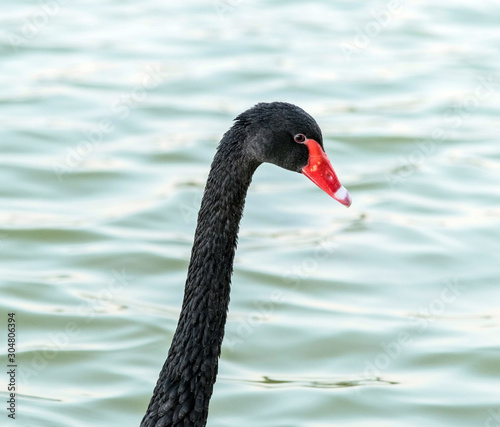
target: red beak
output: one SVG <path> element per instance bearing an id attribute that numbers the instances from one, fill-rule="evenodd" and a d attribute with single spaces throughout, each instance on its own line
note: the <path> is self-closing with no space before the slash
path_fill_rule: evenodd
<path id="1" fill-rule="evenodd" d="M 320 188 L 340 203 L 348 207 L 350 206 L 352 201 L 350 196 L 346 189 L 341 184 L 326 154 L 321 147 L 318 142 L 312 139 L 306 139 L 305 144 L 309 150 L 309 163 L 302 169 L 302 173 L 305 175 Z"/>

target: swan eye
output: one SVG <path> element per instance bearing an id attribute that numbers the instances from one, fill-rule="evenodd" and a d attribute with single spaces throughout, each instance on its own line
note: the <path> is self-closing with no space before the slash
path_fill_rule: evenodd
<path id="1" fill-rule="evenodd" d="M 306 139 L 305 135 L 303 134 L 296 134 L 294 138 L 295 142 L 300 143 L 304 143 Z"/>

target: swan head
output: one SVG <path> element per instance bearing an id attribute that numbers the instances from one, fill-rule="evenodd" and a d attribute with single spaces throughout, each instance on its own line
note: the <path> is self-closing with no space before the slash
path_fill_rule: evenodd
<path id="1" fill-rule="evenodd" d="M 347 207 L 351 206 L 351 198 L 348 192 L 341 184 L 325 152 L 321 130 L 315 119 L 302 109 L 292 104 L 281 102 L 274 102 L 270 103 L 260 103 L 236 117 L 236 126 L 243 128 L 245 136 L 245 153 L 260 163 L 270 163 L 291 171 L 302 173 L 329 195 Z"/>

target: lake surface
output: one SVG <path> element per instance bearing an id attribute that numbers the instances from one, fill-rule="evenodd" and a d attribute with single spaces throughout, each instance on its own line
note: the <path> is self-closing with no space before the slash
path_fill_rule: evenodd
<path id="1" fill-rule="evenodd" d="M 7 313 L 15 312 L 17 331 L 17 421 L 10 420 L 3 408 L 1 425 L 34 426 L 137 426 L 144 413 L 176 327 L 199 203 L 216 145 L 237 114 L 260 101 L 290 101 L 310 112 L 322 127 L 326 150 L 341 180 L 354 200 L 347 210 L 301 176 L 266 164 L 259 168 L 249 191 L 236 259 L 228 321 L 208 426 L 500 426 L 500 143 L 499 3 L 457 1 L 444 6 L 428 0 L 381 2 L 216 1 L 163 4 L 154 1 L 54 1 L 3 3 L 0 61 L 0 213 L 2 354 L 6 354 Z M 1 398 L 7 400 L 7 374 L 2 375 Z"/>

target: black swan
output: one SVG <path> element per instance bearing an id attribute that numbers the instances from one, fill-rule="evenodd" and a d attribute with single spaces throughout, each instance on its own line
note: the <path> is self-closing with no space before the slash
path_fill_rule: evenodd
<path id="1" fill-rule="evenodd" d="M 197 427 L 206 426 L 209 403 L 216 378 L 229 301 L 230 285 L 240 220 L 242 216 L 246 194 L 256 168 L 265 161 L 291 171 L 302 173 L 332 197 L 348 207 L 351 203 L 351 197 L 339 181 L 324 151 L 321 131 L 315 120 L 301 108 L 291 104 L 280 102 L 259 104 L 239 115 L 234 124 L 221 140 L 212 164 L 200 208 L 185 288 L 184 299 L 176 331 L 166 360 L 160 374 L 146 413 L 140 427 L 192 426 Z"/>

